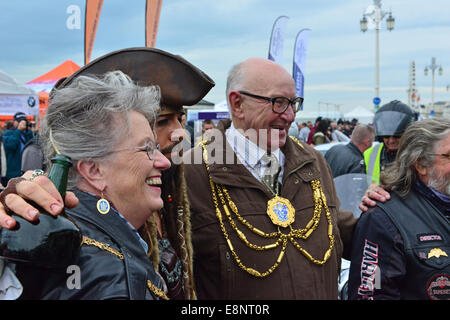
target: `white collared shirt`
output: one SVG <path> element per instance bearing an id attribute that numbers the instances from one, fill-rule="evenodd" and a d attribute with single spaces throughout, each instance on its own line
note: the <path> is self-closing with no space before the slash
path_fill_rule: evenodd
<path id="1" fill-rule="evenodd" d="M 247 168 L 258 181 L 260 181 L 263 174 L 265 168 L 261 164 L 260 160 L 267 151 L 261 148 L 257 145 L 248 139 L 235 128 L 233 122 L 232 122 L 230 127 L 226 130 L 225 134 L 227 141 L 233 149 L 241 163 Z M 278 177 L 278 180 L 281 184 L 284 170 L 285 157 L 282 151 L 279 148 L 271 152 L 277 159 L 281 167 L 281 170 Z"/>

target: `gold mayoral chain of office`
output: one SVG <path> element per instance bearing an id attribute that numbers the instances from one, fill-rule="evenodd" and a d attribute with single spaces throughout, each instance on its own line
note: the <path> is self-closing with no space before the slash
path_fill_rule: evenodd
<path id="1" fill-rule="evenodd" d="M 319 265 L 324 265 L 331 256 L 334 243 L 333 229 L 332 224 L 331 217 L 319 179 L 312 180 L 310 184 L 313 190 L 314 210 L 313 216 L 304 229 L 294 229 L 289 223 L 286 227 L 291 228 L 288 234 L 282 233 L 278 224 L 278 231 L 270 233 L 266 233 L 253 226 L 245 219 L 240 215 L 237 207 L 231 199 L 227 189 L 222 185 L 217 184 L 212 181 L 208 161 L 206 145 L 207 141 L 205 139 L 202 143 L 204 161 L 208 174 L 211 190 L 212 198 L 215 208 L 217 217 L 222 231 L 228 246 L 235 260 L 239 267 L 251 275 L 261 278 L 267 277 L 279 266 L 283 259 L 287 246 L 288 240 L 309 260 L 313 263 Z M 250 248 L 254 250 L 261 251 L 275 249 L 281 245 L 281 250 L 275 263 L 264 272 L 261 272 L 249 267 L 245 266 L 234 249 L 225 226 L 223 216 L 219 206 L 219 201 L 226 216 L 231 226 L 235 231 L 240 239 Z M 328 226 L 329 247 L 325 252 L 322 260 L 315 259 L 310 253 L 300 246 L 296 239 L 308 239 L 313 232 L 317 229 L 320 219 L 322 208 L 324 208 Z M 233 219 L 231 211 L 240 222 L 252 232 L 261 237 L 271 239 L 277 239 L 274 243 L 262 246 L 250 243 L 244 233 L 238 227 Z M 290 203 L 288 199 L 283 198 L 276 195 L 268 201 L 268 213 L 273 223 L 274 221 L 269 212 L 273 212 L 273 208 L 274 204 L 280 206 L 285 205 L 288 211 L 292 210 L 295 217 L 295 210 Z M 303 147 L 295 137 L 289 137 L 295 141 L 302 149 Z"/>

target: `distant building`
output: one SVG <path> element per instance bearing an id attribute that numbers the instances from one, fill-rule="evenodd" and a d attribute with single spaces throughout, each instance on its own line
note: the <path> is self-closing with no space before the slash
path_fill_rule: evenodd
<path id="1" fill-rule="evenodd" d="M 448 104 L 444 107 L 443 113 L 443 117 L 448 118 L 450 118 L 450 103 L 446 103 Z"/>
<path id="2" fill-rule="evenodd" d="M 426 105 L 425 108 L 420 108 L 420 115 L 422 119 L 430 118 L 431 117 L 443 117 L 450 118 L 450 101 L 438 101 L 434 103 L 434 106 L 430 104 Z"/>

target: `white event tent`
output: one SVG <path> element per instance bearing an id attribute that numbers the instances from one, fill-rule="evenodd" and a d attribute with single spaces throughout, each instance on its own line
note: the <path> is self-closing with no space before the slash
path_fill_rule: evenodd
<path id="1" fill-rule="evenodd" d="M 361 106 L 357 106 L 356 108 L 344 114 L 344 118 L 347 120 L 352 120 L 353 118 L 358 119 L 359 123 L 364 124 L 366 124 L 373 123 L 374 113 L 371 111 Z"/>
<path id="2" fill-rule="evenodd" d="M 15 113 L 20 111 L 25 113 L 26 115 L 37 116 L 39 113 L 39 101 L 37 93 L 31 89 L 23 85 L 18 84 L 12 77 L 8 75 L 4 72 L 0 70 L 0 115 L 14 115 Z"/>

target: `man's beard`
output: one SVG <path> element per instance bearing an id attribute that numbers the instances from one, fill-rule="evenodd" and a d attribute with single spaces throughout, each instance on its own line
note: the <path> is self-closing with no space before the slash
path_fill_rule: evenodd
<path id="1" fill-rule="evenodd" d="M 446 175 L 442 175 L 436 170 L 433 167 L 430 169 L 428 186 L 441 193 L 447 196 L 450 196 L 450 174 Z"/>
<path id="2" fill-rule="evenodd" d="M 163 155 L 170 154 L 177 145 L 183 141 L 181 139 L 180 141 L 176 141 L 176 142 L 161 150 L 161 152 Z"/>
<path id="3" fill-rule="evenodd" d="M 175 175 L 179 164 L 174 163 L 174 162 L 171 156 L 169 159 L 166 155 L 172 153 L 173 149 L 176 151 L 180 152 L 179 147 L 179 145 L 182 141 L 173 144 L 161 150 L 161 152 L 170 162 L 171 166 L 167 169 L 163 171 L 162 170 L 161 176 L 162 174 L 162 185 L 161 187 L 163 196 L 167 195 L 173 192 L 172 187 L 172 183 L 173 185 Z"/>
<path id="4" fill-rule="evenodd" d="M 161 172 L 162 180 L 161 191 L 161 197 L 162 197 L 165 204 L 166 204 L 166 199 L 167 201 L 169 195 L 173 196 L 173 193 L 174 179 L 177 169 L 177 165 L 175 165 L 171 163 L 171 167 Z"/>

